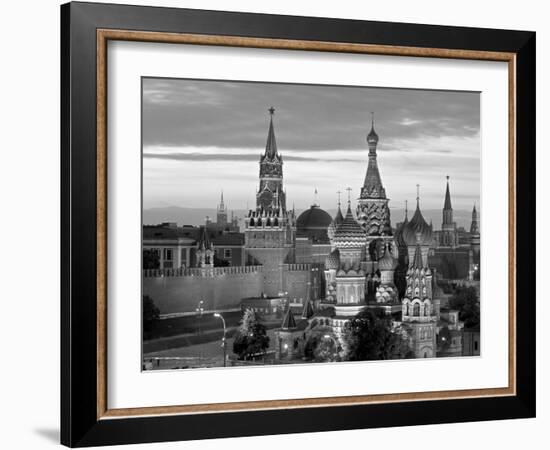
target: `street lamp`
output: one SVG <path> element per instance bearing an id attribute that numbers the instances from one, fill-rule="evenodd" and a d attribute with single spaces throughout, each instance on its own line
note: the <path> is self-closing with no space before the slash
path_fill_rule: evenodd
<path id="1" fill-rule="evenodd" d="M 198 306 L 195 311 L 199 314 L 198 327 L 199 343 L 200 345 L 201 344 L 202 334 L 202 317 L 204 309 L 203 306 L 204 302 L 202 301 L 203 300 L 199 301 Z M 202 362 L 202 350 L 200 346 L 199 344 L 199 347 L 199 358 L 199 362 Z"/>
<path id="2" fill-rule="evenodd" d="M 223 336 L 222 340 L 223 354 L 223 366 L 226 367 L 226 349 L 227 345 L 226 340 L 226 324 L 224 319 L 222 315 L 218 313 L 214 313 L 214 317 L 220 318 L 222 320 L 223 328 Z"/>

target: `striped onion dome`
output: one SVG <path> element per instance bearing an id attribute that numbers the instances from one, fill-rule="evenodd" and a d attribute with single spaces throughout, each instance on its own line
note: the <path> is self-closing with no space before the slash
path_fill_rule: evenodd
<path id="1" fill-rule="evenodd" d="M 335 244 L 340 248 L 350 247 L 353 248 L 364 245 L 366 236 L 365 232 L 353 216 L 350 203 L 348 203 L 348 207 L 346 215 L 343 221 L 335 232 L 334 239 Z"/>

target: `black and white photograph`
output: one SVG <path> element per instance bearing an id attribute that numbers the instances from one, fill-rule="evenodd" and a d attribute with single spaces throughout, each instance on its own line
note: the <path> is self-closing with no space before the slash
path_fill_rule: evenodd
<path id="1" fill-rule="evenodd" d="M 153 370 L 475 356 L 480 355 L 480 92 L 448 91 L 143 77 L 142 82 L 142 302 L 143 370 Z"/>

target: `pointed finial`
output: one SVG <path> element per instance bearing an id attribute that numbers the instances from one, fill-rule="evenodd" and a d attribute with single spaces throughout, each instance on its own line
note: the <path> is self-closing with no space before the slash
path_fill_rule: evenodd
<path id="1" fill-rule="evenodd" d="M 314 199 L 313 206 L 319 206 L 318 199 L 318 192 L 317 187 L 315 187 L 314 194 Z"/>
<path id="2" fill-rule="evenodd" d="M 408 200 L 405 200 L 405 221 L 408 221 Z"/>
<path id="3" fill-rule="evenodd" d="M 420 192 L 420 185 L 418 184 L 416 185 L 417 191 L 417 196 L 416 198 L 417 202 L 417 206 L 419 206 Z"/>
<path id="4" fill-rule="evenodd" d="M 268 110 L 271 116 L 273 116 L 275 111 L 275 109 L 272 105 Z"/>
<path id="5" fill-rule="evenodd" d="M 338 199 L 338 206 L 340 209 L 341 203 L 341 191 L 339 190 L 337 191 Z"/>
<path id="6" fill-rule="evenodd" d="M 352 188 L 347 186 L 346 191 L 348 191 L 348 205 L 352 204 L 351 203 L 351 194 Z"/>
<path id="7" fill-rule="evenodd" d="M 371 111 L 371 128 L 374 129 L 374 111 Z"/>

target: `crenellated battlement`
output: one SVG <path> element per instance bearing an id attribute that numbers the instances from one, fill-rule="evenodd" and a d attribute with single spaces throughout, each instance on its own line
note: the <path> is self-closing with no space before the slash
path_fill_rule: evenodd
<path id="1" fill-rule="evenodd" d="M 310 271 L 312 267 L 312 264 L 306 263 L 295 263 L 291 264 L 283 264 L 282 266 L 283 270 L 288 272 L 301 271 Z"/>
<path id="2" fill-rule="evenodd" d="M 199 268 L 161 269 L 149 269 L 143 270 L 143 278 L 149 278 L 176 277 L 209 277 L 233 275 L 239 275 L 263 272 L 263 266 L 259 265 L 251 265 L 249 266 L 212 267 Z"/>

